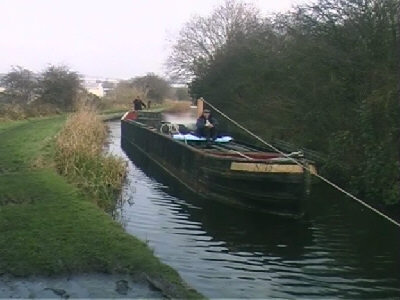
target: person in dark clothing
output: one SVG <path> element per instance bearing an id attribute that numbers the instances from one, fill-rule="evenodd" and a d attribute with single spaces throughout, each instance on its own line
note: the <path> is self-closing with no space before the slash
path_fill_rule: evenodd
<path id="1" fill-rule="evenodd" d="M 208 109 L 204 109 L 202 115 L 197 119 L 196 126 L 196 135 L 206 138 L 208 142 L 211 140 L 215 140 L 217 136 L 217 127 L 218 123 L 216 119 L 213 117 Z"/>
<path id="2" fill-rule="evenodd" d="M 134 101 L 133 99 L 133 103 L 134 109 L 135 111 L 142 110 L 142 107 L 145 107 L 146 109 L 146 104 L 139 98 L 141 97 L 136 97 Z"/>

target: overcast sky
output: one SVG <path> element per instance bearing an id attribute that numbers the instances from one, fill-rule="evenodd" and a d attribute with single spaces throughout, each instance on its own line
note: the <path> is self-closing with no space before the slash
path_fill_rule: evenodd
<path id="1" fill-rule="evenodd" d="M 194 15 L 208 15 L 214 7 L 224 2 L 216 0 L 63 0 L 0 0 L 0 73 L 8 72 L 12 65 L 19 65 L 34 71 L 40 71 L 50 64 L 63 64 L 84 75 L 117 78 L 128 78 L 152 72 L 163 75 L 163 64 L 169 52 L 168 40 L 176 36 L 183 24 Z M 261 9 L 263 15 L 290 9 L 294 3 L 310 2 L 308 0 L 254 0 L 248 1 Z"/>

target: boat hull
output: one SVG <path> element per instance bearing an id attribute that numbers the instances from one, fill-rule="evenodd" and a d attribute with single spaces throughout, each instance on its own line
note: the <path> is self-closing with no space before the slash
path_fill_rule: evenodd
<path id="1" fill-rule="evenodd" d="M 204 198 L 225 203 L 234 206 L 258 211 L 294 217 L 298 217 L 304 214 L 304 203 L 307 197 L 308 184 L 307 175 L 303 170 L 293 171 L 293 164 L 281 164 L 275 163 L 266 165 L 255 162 L 250 163 L 239 159 L 235 160 L 208 155 L 201 151 L 183 143 L 176 141 L 165 135 L 161 134 L 156 130 L 138 122 L 121 120 L 121 140 L 123 148 L 127 151 L 146 157 L 191 191 Z M 260 164 L 266 167 L 259 168 Z"/>

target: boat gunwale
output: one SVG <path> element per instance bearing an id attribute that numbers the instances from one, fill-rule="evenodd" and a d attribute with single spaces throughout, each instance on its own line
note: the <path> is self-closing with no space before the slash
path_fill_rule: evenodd
<path id="1" fill-rule="evenodd" d="M 270 164 L 293 165 L 297 165 L 296 163 L 288 161 L 271 161 L 264 159 L 249 159 L 237 157 L 233 158 L 220 156 L 216 154 L 212 154 L 212 153 L 200 150 L 197 148 L 187 144 L 180 142 L 182 141 L 175 140 L 170 136 L 161 133 L 157 130 L 152 130 L 151 127 L 144 123 L 134 120 L 128 120 L 122 119 L 120 120 L 147 130 L 147 131 L 154 133 L 163 138 L 174 142 L 186 148 L 191 151 L 193 151 L 208 158 L 211 158 L 216 160 L 225 161 L 237 162 L 258 163 Z M 276 153 L 274 152 L 264 152 L 267 153 Z"/>
<path id="2" fill-rule="evenodd" d="M 201 167 L 202 170 L 211 174 L 216 175 L 222 178 L 249 180 L 256 178 L 259 182 L 266 179 L 273 180 L 278 182 L 295 183 L 293 184 L 299 183 L 303 181 L 304 173 L 288 173 L 284 172 L 280 173 L 260 172 L 249 172 L 237 170 L 233 170 L 227 169 L 223 170 L 207 167 Z M 284 180 L 279 180 L 277 179 L 284 177 Z M 291 180 L 289 182 L 288 179 L 290 176 Z"/>

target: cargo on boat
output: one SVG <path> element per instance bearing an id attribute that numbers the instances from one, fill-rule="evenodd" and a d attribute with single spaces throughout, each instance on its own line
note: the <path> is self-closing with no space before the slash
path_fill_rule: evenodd
<path id="1" fill-rule="evenodd" d="M 296 217 L 302 216 L 311 184 L 310 173 L 288 158 L 279 153 L 263 148 L 234 140 L 228 137 L 223 137 L 210 144 L 189 134 L 180 134 L 181 126 L 162 122 L 160 113 L 144 112 L 129 112 L 121 119 L 121 142 L 123 147 L 131 152 L 137 152 L 147 157 L 188 189 L 197 194 L 212 201 L 219 201 L 231 205 L 263 212 Z M 301 157 L 295 158 L 304 165 L 308 166 L 312 173 L 316 171 L 312 163 Z M 294 158 L 297 153 L 292 153 Z"/>

